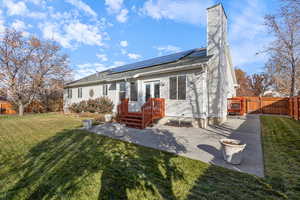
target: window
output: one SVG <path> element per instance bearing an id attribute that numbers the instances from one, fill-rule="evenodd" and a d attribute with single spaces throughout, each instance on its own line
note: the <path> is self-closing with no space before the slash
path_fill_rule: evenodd
<path id="1" fill-rule="evenodd" d="M 154 98 L 160 98 L 160 83 L 155 83 L 154 86 Z"/>
<path id="2" fill-rule="evenodd" d="M 116 90 L 116 82 L 114 82 L 110 84 L 109 90 Z"/>
<path id="3" fill-rule="evenodd" d="M 130 85 L 130 101 L 137 101 L 138 96 L 138 92 L 137 89 L 138 91 L 137 84 L 136 82 L 135 82 L 131 82 Z"/>
<path id="4" fill-rule="evenodd" d="M 170 77 L 169 82 L 169 98 L 175 100 L 185 100 L 186 98 L 186 75 L 182 75 L 180 76 Z"/>
<path id="5" fill-rule="evenodd" d="M 72 88 L 68 88 L 67 91 L 67 96 L 70 100 L 72 97 Z"/>
<path id="6" fill-rule="evenodd" d="M 82 98 L 82 88 L 78 88 L 78 98 Z"/>
<path id="7" fill-rule="evenodd" d="M 170 84 L 169 89 L 170 99 L 177 99 L 177 77 L 170 77 L 169 82 L 169 86 Z"/>
<path id="8" fill-rule="evenodd" d="M 126 98 L 126 82 L 120 82 L 119 87 L 120 85 L 119 90 L 119 97 L 120 101 Z"/>
<path id="9" fill-rule="evenodd" d="M 178 99 L 181 100 L 185 100 L 186 98 L 186 76 L 178 76 Z"/>
<path id="10" fill-rule="evenodd" d="M 92 89 L 90 89 L 89 94 L 90 97 L 92 98 L 94 95 L 94 90 Z"/>
<path id="11" fill-rule="evenodd" d="M 106 84 L 104 85 L 103 86 L 103 95 L 106 96 L 108 95 L 108 85 Z"/>

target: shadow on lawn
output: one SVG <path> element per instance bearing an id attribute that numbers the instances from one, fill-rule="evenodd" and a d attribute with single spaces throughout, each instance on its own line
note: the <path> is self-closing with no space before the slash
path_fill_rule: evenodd
<path id="1" fill-rule="evenodd" d="M 81 191 L 82 193 L 86 193 L 87 199 L 128 199 L 128 190 L 142 188 L 155 196 L 160 196 L 165 199 L 175 199 L 172 188 L 172 181 L 182 178 L 182 174 L 172 162 L 172 158 L 177 157 L 176 155 L 138 146 L 128 143 L 93 134 L 78 130 L 66 130 L 58 133 L 53 137 L 45 141 L 40 143 L 31 149 L 25 159 L 23 166 L 14 167 L 10 172 L 16 174 L 22 172 L 24 173 L 22 177 L 6 194 L 6 199 L 68 199 L 75 196 L 75 193 L 79 191 L 89 183 L 91 177 L 98 173 L 101 174 L 101 183 L 93 185 L 92 191 Z"/>

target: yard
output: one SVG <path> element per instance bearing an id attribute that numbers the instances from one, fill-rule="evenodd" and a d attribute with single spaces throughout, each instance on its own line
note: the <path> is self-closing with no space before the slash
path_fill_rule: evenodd
<path id="1" fill-rule="evenodd" d="M 89 199 L 110 199 L 114 200 L 121 199 L 168 199 L 285 199 L 287 194 L 292 200 L 299 196 L 299 153 L 300 124 L 289 119 L 269 117 L 263 117 L 263 131 L 266 174 L 268 178 L 264 179 L 230 170 L 172 154 L 108 138 L 76 129 L 80 126 L 80 118 L 55 114 L 42 114 L 40 115 L 30 115 L 20 118 L 16 116 L 0 117 L 0 199 Z"/>
<path id="2" fill-rule="evenodd" d="M 265 167 L 265 172 L 267 181 L 272 184 L 273 188 L 278 190 L 286 194 L 291 199 L 300 199 L 300 122 L 287 118 L 283 117 L 279 117 L 261 116 L 262 126 Z"/>

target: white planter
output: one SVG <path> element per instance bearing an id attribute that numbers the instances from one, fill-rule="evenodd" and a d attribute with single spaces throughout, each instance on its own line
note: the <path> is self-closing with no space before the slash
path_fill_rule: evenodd
<path id="1" fill-rule="evenodd" d="M 105 122 L 109 122 L 112 121 L 112 114 L 105 114 L 104 117 L 105 118 Z"/>
<path id="2" fill-rule="evenodd" d="M 87 130 L 91 128 L 92 126 L 92 120 L 90 119 L 85 120 L 81 121 L 83 122 L 83 125 L 84 129 L 88 129 Z"/>
<path id="3" fill-rule="evenodd" d="M 225 161 L 231 164 L 239 164 L 242 162 L 243 156 L 243 152 L 246 146 L 246 144 L 241 144 L 241 141 L 237 140 L 229 139 L 221 139 L 220 142 L 222 146 L 222 150 L 223 156 Z"/>

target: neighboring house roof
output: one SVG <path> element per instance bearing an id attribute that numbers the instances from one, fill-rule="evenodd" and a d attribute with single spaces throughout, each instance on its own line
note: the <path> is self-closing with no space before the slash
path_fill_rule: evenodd
<path id="1" fill-rule="evenodd" d="M 190 65 L 204 62 L 208 61 L 211 56 L 208 56 L 207 53 L 206 48 L 196 48 L 198 49 L 193 49 L 186 51 L 181 52 L 159 57 L 146 60 L 114 68 L 109 69 L 101 72 L 96 73 L 78 80 L 69 83 L 64 87 L 73 87 L 83 85 L 92 84 L 98 82 L 106 81 L 110 81 L 118 79 L 123 79 L 127 78 L 132 77 L 140 73 L 145 73 L 158 70 L 169 69 L 175 69 L 175 67 L 186 65 Z"/>

